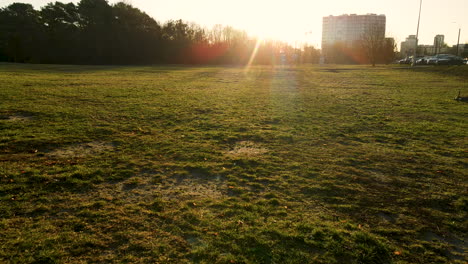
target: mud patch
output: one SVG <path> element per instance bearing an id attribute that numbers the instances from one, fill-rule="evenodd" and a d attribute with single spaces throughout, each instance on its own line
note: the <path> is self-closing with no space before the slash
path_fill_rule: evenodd
<path id="1" fill-rule="evenodd" d="M 88 143 L 83 143 L 71 145 L 66 147 L 57 149 L 50 151 L 47 155 L 51 157 L 63 158 L 78 157 L 83 157 L 95 155 L 100 154 L 100 153 L 113 150 L 115 146 L 113 144 L 105 142 L 92 142 Z"/>
<path id="2" fill-rule="evenodd" d="M 259 156 L 266 153 L 268 150 L 259 146 L 254 142 L 250 141 L 240 141 L 235 145 L 233 149 L 227 152 L 227 155 L 237 157 L 252 157 Z"/>

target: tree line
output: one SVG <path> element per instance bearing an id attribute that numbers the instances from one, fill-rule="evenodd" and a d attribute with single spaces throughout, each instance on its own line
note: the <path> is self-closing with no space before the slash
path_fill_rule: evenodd
<path id="1" fill-rule="evenodd" d="M 156 64 L 160 63 L 189 64 L 246 64 L 250 62 L 256 64 L 303 63 L 318 63 L 320 51 L 311 46 L 293 47 L 285 43 L 274 41 L 261 41 L 250 37 L 244 32 L 228 26 L 217 25 L 210 29 L 203 28 L 196 24 L 178 20 L 173 20 L 161 24 L 144 12 L 127 3 L 121 2 L 111 5 L 105 0 L 82 0 L 76 4 L 57 2 L 48 4 L 36 11 L 31 4 L 15 3 L 0 9 L 0 61 L 36 63 L 83 64 Z M 253 52 L 257 55 L 251 60 Z"/>

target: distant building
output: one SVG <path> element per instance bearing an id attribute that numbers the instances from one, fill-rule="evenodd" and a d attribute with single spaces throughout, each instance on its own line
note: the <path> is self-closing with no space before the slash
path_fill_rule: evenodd
<path id="1" fill-rule="evenodd" d="M 402 57 L 406 57 L 411 56 L 414 54 L 414 50 L 416 46 L 417 41 L 415 35 L 409 35 L 406 39 L 405 41 L 401 42 L 400 53 Z"/>
<path id="2" fill-rule="evenodd" d="M 458 53 L 457 55 L 465 58 L 468 57 L 468 44 L 459 44 L 458 49 Z M 457 45 L 454 45 L 452 49 L 457 53 Z"/>
<path id="3" fill-rule="evenodd" d="M 372 28 L 382 35 L 382 40 L 385 36 L 386 24 L 386 16 L 373 14 L 361 15 L 352 14 L 350 15 L 333 16 L 323 17 L 322 40 L 322 49 L 326 49 L 326 47 L 339 42 L 347 45 L 351 45 L 356 41 L 362 38 L 363 34 Z"/>
<path id="4" fill-rule="evenodd" d="M 436 35 L 434 38 L 434 45 L 425 45 L 419 44 L 417 48 L 417 56 L 430 56 L 440 54 L 450 54 L 457 55 L 457 45 L 450 47 L 444 42 L 444 35 Z M 414 50 L 416 43 L 416 35 L 409 35 L 405 41 L 401 42 L 400 55 L 402 57 L 406 57 L 414 55 Z M 458 48 L 458 55 L 464 57 L 468 57 L 468 44 L 460 44 Z"/>
<path id="5" fill-rule="evenodd" d="M 418 45 L 418 56 L 430 56 L 440 54 L 450 53 L 450 48 L 446 46 L 441 47 L 437 47 L 433 45 Z M 456 47 L 452 49 L 456 50 Z"/>
<path id="6" fill-rule="evenodd" d="M 460 55 L 464 57 L 468 57 L 468 44 L 464 44 L 460 45 Z"/>
<path id="7" fill-rule="evenodd" d="M 418 55 L 432 55 L 439 54 L 436 52 L 439 52 L 440 54 L 441 48 L 438 48 L 437 50 L 436 46 L 432 45 L 418 45 Z"/>
<path id="8" fill-rule="evenodd" d="M 444 46 L 444 35 L 436 35 L 434 38 L 434 45 L 433 43 L 434 49 L 434 53 L 432 54 L 437 54 L 441 53 L 441 50 Z"/>
<path id="9" fill-rule="evenodd" d="M 420 44 L 418 45 L 417 54 L 419 56 L 434 55 L 443 53 L 447 53 L 451 50 L 447 46 L 444 41 L 444 35 L 436 35 L 434 38 L 434 45 L 426 45 Z M 401 42 L 400 55 L 404 57 L 412 56 L 414 54 L 414 50 L 416 43 L 416 35 L 409 35 L 405 41 Z"/>

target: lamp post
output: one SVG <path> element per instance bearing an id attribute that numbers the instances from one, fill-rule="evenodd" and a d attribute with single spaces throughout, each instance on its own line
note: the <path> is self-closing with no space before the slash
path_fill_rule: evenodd
<path id="1" fill-rule="evenodd" d="M 415 44 L 414 53 L 412 61 L 412 65 L 414 66 L 415 65 L 416 55 L 417 55 L 418 41 L 419 29 L 421 13 L 422 5 L 423 0 L 420 0 L 420 4 L 418 20 L 417 26 L 416 39 Z"/>
<path id="2" fill-rule="evenodd" d="M 460 44 L 459 46 L 461 31 L 461 29 L 460 24 L 456 22 L 452 22 L 452 24 L 457 24 L 458 29 L 459 27 L 458 33 L 458 37 L 456 49 L 456 55 L 459 56 L 460 56 L 459 48 Z"/>

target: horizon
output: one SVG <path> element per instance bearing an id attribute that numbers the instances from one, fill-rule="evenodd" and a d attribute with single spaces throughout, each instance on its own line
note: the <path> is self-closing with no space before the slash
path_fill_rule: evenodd
<path id="1" fill-rule="evenodd" d="M 253 37 L 283 41 L 295 46 L 305 44 L 312 45 L 317 48 L 321 48 L 322 30 L 322 18 L 330 15 L 337 16 L 345 14 L 354 14 L 361 15 L 369 13 L 386 15 L 386 37 L 394 37 L 399 51 L 401 42 L 405 40 L 407 36 L 416 34 L 417 16 L 419 9 L 419 1 L 397 0 L 390 3 L 386 1 L 360 0 L 354 1 L 332 0 L 318 4 L 314 3 L 309 3 L 303 0 L 291 0 L 287 6 L 277 1 L 261 1 L 251 2 L 244 0 L 240 0 L 235 3 L 222 3 L 212 0 L 202 0 L 196 2 L 183 0 L 161 1 L 126 0 L 125 2 L 143 11 L 160 23 L 179 19 L 205 27 L 210 28 L 217 24 L 229 26 L 245 31 Z M 450 46 L 457 45 L 458 29 L 461 28 L 460 44 L 468 43 L 468 16 L 464 16 L 464 10 L 468 10 L 468 1 L 462 0 L 449 0 L 450 5 L 442 6 L 434 0 L 425 0 L 423 4 L 419 37 L 419 44 L 424 45 L 433 44 L 433 40 L 436 35 L 441 34 L 445 36 L 445 42 Z M 14 2 L 31 3 L 36 10 L 53 1 L 45 0 L 26 0 L 22 1 L 6 0 L 0 0 L 0 8 L 3 8 Z M 80 0 L 61 1 L 65 3 L 71 2 L 76 3 Z M 112 0 L 108 3 L 112 4 L 123 1 Z M 297 6 L 304 7 L 297 10 Z M 179 8 L 185 6 L 184 10 Z M 230 12 L 226 13 L 227 8 Z"/>

